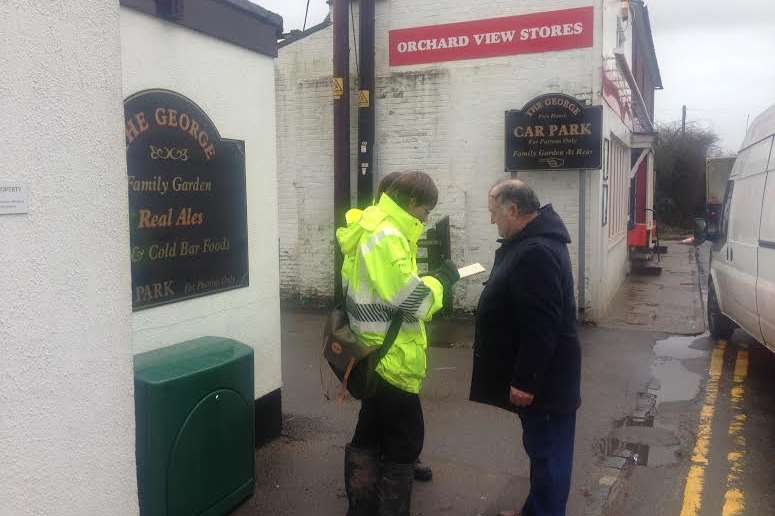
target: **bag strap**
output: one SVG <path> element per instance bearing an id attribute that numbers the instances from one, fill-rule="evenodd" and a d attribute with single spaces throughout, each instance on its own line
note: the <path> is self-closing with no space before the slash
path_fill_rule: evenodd
<path id="1" fill-rule="evenodd" d="M 402 312 L 400 310 L 396 310 L 389 327 L 382 345 L 379 350 L 377 364 L 387 354 L 397 337 L 403 322 Z"/>
<path id="2" fill-rule="evenodd" d="M 384 340 L 382 345 L 377 352 L 377 364 L 382 360 L 389 350 L 396 339 L 403 321 L 403 317 L 399 309 L 397 310 L 392 319 Z M 340 405 L 346 397 L 347 387 L 350 375 L 355 365 L 355 359 L 351 358 L 346 369 L 337 399 Z"/>
<path id="3" fill-rule="evenodd" d="M 400 309 L 397 309 L 394 314 L 387 332 L 383 341 L 383 343 L 378 352 L 377 363 L 381 361 L 390 349 L 396 338 L 399 332 L 403 322 L 403 317 Z M 344 290 L 343 294 L 345 311 L 346 311 L 347 299 L 349 284 Z"/>

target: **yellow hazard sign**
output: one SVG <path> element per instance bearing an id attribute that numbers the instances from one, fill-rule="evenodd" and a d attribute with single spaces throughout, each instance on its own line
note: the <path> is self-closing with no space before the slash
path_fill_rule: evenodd
<path id="1" fill-rule="evenodd" d="M 368 108 L 370 105 L 370 94 L 369 90 L 360 90 L 359 93 L 359 107 L 362 108 Z"/>
<path id="2" fill-rule="evenodd" d="M 337 77 L 332 78 L 332 85 L 334 98 L 338 100 L 342 97 L 344 93 L 344 89 L 343 78 Z"/>

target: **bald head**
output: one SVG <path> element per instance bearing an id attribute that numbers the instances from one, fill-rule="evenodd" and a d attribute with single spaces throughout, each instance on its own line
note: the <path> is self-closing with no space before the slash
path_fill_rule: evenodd
<path id="1" fill-rule="evenodd" d="M 540 203 L 538 198 L 533 189 L 524 182 L 518 179 L 509 178 L 500 181 L 494 185 L 490 190 L 489 195 L 494 199 L 502 206 L 508 204 L 515 204 L 518 215 L 531 215 L 539 211 L 540 207 Z"/>

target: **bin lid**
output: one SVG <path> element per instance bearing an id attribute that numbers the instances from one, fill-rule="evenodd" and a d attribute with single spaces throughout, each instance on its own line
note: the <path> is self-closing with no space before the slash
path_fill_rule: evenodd
<path id="1" fill-rule="evenodd" d="M 147 383 L 160 383 L 219 367 L 223 365 L 243 358 L 252 356 L 253 352 L 252 348 L 235 340 L 227 338 L 207 336 L 176 344 L 156 350 L 139 354 L 134 357 L 135 380 Z"/>

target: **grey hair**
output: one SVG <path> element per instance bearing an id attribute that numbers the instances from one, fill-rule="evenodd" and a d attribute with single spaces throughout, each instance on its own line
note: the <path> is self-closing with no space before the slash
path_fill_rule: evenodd
<path id="1" fill-rule="evenodd" d="M 518 179 L 508 178 L 496 183 L 490 190 L 490 196 L 497 200 L 502 205 L 509 203 L 515 204 L 520 215 L 528 215 L 537 212 L 541 207 L 540 202 L 534 190 L 524 182 Z"/>

